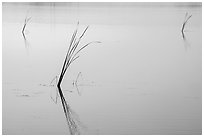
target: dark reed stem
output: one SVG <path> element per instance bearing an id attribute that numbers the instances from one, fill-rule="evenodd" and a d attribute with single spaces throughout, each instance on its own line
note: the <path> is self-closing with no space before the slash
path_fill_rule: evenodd
<path id="1" fill-rule="evenodd" d="M 22 31 L 22 32 L 24 36 L 24 32 L 27 24 L 31 18 L 32 17 L 27 18 L 26 16 L 24 23 L 24 25 Z"/>
<path id="2" fill-rule="evenodd" d="M 59 80 L 57 85 L 61 86 L 60 85 L 66 72 L 69 67 L 75 60 L 79 58 L 79 56 L 77 56 L 80 51 L 81 51 L 91 44 L 96 43 L 101 43 L 98 41 L 94 41 L 87 44 L 83 46 L 78 50 L 77 49 L 83 37 L 87 31 L 89 27 L 89 26 L 86 27 L 80 37 L 77 39 L 78 26 L 79 22 L 77 25 L 77 29 L 74 32 L 71 39 L 68 50 L 66 54 L 62 69 L 60 75 Z"/>
<path id="3" fill-rule="evenodd" d="M 184 35 L 184 30 L 186 25 L 188 21 L 192 16 L 191 14 L 186 20 L 186 18 L 188 15 L 188 13 L 186 13 L 184 23 L 182 25 L 182 29 L 181 29 L 183 37 Z"/>
<path id="4" fill-rule="evenodd" d="M 70 134 L 80 134 L 79 130 L 78 129 L 77 125 L 74 120 L 73 115 L 73 110 L 72 112 L 64 97 L 63 93 L 61 89 L 61 83 L 67 70 L 72 63 L 79 58 L 78 53 L 84 49 L 89 45 L 93 43 L 101 43 L 99 42 L 91 42 L 83 46 L 77 50 L 77 49 L 79 46 L 80 42 L 88 29 L 89 26 L 87 26 L 81 35 L 77 40 L 77 37 L 78 27 L 79 23 L 77 24 L 77 28 L 74 32 L 71 38 L 67 53 L 66 54 L 61 71 L 57 84 L 58 91 L 60 96 L 63 108 L 67 123 L 69 128 Z M 26 26 L 26 20 L 24 26 Z M 23 27 L 23 31 L 25 28 L 26 27 Z"/>

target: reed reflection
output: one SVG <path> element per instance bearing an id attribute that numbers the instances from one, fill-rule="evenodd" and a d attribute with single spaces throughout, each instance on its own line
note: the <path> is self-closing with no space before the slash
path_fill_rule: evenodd
<path id="1" fill-rule="evenodd" d="M 77 122 L 80 123 L 79 118 L 77 115 L 71 108 L 67 102 L 64 96 L 60 86 L 57 86 L 58 92 L 59 93 L 63 108 L 66 119 L 67 124 L 69 128 L 70 134 L 73 135 L 79 135 L 80 133 L 79 128 Z"/>

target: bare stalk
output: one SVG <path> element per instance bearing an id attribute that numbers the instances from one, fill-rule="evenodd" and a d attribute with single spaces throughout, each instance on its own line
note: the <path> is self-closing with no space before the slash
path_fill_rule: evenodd
<path id="1" fill-rule="evenodd" d="M 69 128 L 70 134 L 80 134 L 78 127 L 75 121 L 76 119 L 73 118 L 73 111 L 71 111 L 70 107 L 67 103 L 65 99 L 62 91 L 60 86 L 65 74 L 67 70 L 74 61 L 79 58 L 79 52 L 80 52 L 88 46 L 93 43 L 101 43 L 97 41 L 91 42 L 85 45 L 80 48 L 79 47 L 80 42 L 88 29 L 88 25 L 80 36 L 81 37 L 77 38 L 78 27 L 77 28 L 74 32 L 71 38 L 70 44 L 69 45 L 68 50 L 65 57 L 61 71 L 57 84 L 58 91 L 61 99 L 62 104 L 66 119 L 67 123 Z M 78 26 L 79 23 L 76 25 Z M 24 30 L 25 27 L 22 29 Z M 23 25 L 25 26 L 27 25 Z M 78 121 L 79 123 L 79 120 Z"/>
<path id="2" fill-rule="evenodd" d="M 79 38 L 77 38 L 78 27 L 76 30 L 75 30 L 72 36 L 69 46 L 64 62 L 62 68 L 59 78 L 58 84 L 56 85 L 60 86 L 61 83 L 66 72 L 69 67 L 75 60 L 79 58 L 78 54 L 84 49 L 91 44 L 96 43 L 102 43 L 98 41 L 94 41 L 87 44 L 78 49 L 79 46 L 82 39 L 89 27 L 90 26 L 87 26 Z"/>
<path id="3" fill-rule="evenodd" d="M 24 21 L 24 25 L 22 31 L 22 32 L 24 36 L 24 32 L 27 24 L 31 18 L 32 17 L 27 18 L 27 16 Z"/>
<path id="4" fill-rule="evenodd" d="M 185 27 L 188 21 L 192 16 L 191 14 L 189 17 L 187 12 L 185 16 L 184 23 L 182 25 L 182 29 L 181 30 L 183 39 L 185 39 L 185 34 L 184 33 Z"/>

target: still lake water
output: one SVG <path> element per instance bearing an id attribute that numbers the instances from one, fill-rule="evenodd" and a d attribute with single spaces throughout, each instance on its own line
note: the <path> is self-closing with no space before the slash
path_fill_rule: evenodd
<path id="1" fill-rule="evenodd" d="M 2 128 L 3 134 L 70 134 L 64 114 L 61 102 L 59 96 L 56 103 L 56 87 L 48 86 L 55 76 L 60 74 L 61 69 L 72 33 L 75 29 L 79 20 L 79 32 L 82 33 L 86 26 L 90 26 L 82 41 L 82 45 L 92 41 L 100 41 L 103 43 L 97 44 L 93 44 L 80 53 L 80 58 L 70 66 L 66 74 L 62 84 L 62 89 L 65 95 L 67 102 L 75 113 L 73 113 L 73 119 L 77 122 L 79 130 L 81 134 L 201 134 L 202 130 L 202 12 L 202 8 L 200 2 L 195 6 L 190 6 L 186 4 L 160 3 L 155 4 L 133 3 L 129 4 L 125 3 L 105 3 L 101 4 L 91 3 L 88 4 L 76 3 L 55 4 L 51 3 L 43 4 L 3 3 L 2 10 L 2 96 L 3 103 L 2 108 Z M 185 40 L 182 38 L 181 29 L 186 12 L 192 16 L 187 23 L 185 30 Z M 31 18 L 26 27 L 25 34 L 26 38 L 25 40 L 21 32 L 24 22 L 26 16 Z M 80 71 L 82 75 L 78 77 L 78 87 L 72 84 Z"/>

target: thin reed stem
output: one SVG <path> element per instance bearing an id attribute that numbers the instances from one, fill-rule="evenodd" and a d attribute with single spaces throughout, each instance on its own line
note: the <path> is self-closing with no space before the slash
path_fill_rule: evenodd
<path id="1" fill-rule="evenodd" d="M 70 134 L 80 134 L 77 124 L 75 121 L 74 117 L 73 119 L 73 114 L 75 114 L 71 110 L 64 97 L 63 93 L 61 89 L 61 84 L 67 70 L 73 62 L 79 58 L 79 52 L 80 52 L 84 49 L 91 44 L 96 43 L 101 43 L 98 41 L 94 41 L 89 43 L 85 45 L 80 48 L 79 47 L 81 41 L 87 31 L 89 27 L 89 26 L 86 27 L 83 32 L 80 36 L 81 37 L 77 38 L 78 28 L 79 23 L 78 22 L 76 30 L 74 31 L 72 36 L 70 42 L 67 53 L 66 54 L 61 71 L 57 84 L 58 91 L 60 96 L 63 108 L 67 123 L 69 128 Z M 23 30 L 23 32 L 27 23 L 25 20 L 25 25 L 24 25 Z M 53 81 L 52 79 L 51 84 Z"/>

